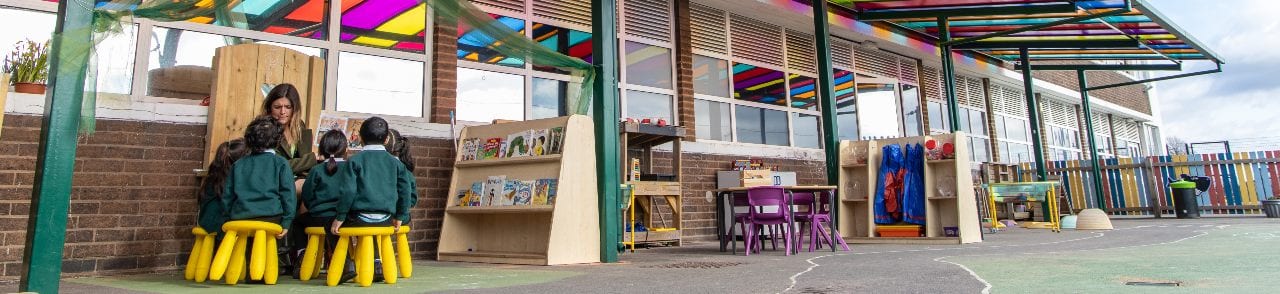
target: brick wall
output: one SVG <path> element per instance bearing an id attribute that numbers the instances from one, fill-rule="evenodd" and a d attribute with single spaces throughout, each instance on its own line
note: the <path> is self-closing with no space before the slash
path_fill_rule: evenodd
<path id="1" fill-rule="evenodd" d="M 74 175 L 63 265 L 64 276 L 101 275 L 174 269 L 185 264 L 193 239 L 189 232 L 194 225 L 198 183 L 191 170 L 201 168 L 206 126 L 99 119 L 97 133 L 79 142 Z M 0 259 L 0 282 L 16 280 L 20 274 L 39 135 L 40 117 L 10 114 L 6 116 L 0 150 Z M 409 235 L 414 258 L 434 258 L 452 166 L 453 150 L 451 140 L 410 138 L 417 167 L 419 203 L 412 212 L 414 232 Z"/>
<path id="2" fill-rule="evenodd" d="M 1090 91 L 1090 95 L 1115 104 L 1146 114 L 1152 114 L 1149 97 L 1144 85 L 1130 85 L 1132 86 L 1119 87 L 1094 91 Z M 1073 71 L 1034 71 L 1033 77 L 1073 90 L 1079 90 L 1078 75 Z M 1089 86 L 1098 86 L 1132 81 L 1133 80 L 1117 72 L 1107 71 L 1090 71 L 1087 75 Z M 1083 64 L 1088 62 L 1055 62 L 1063 64 Z"/>
<path id="3" fill-rule="evenodd" d="M 688 130 L 684 140 L 693 141 L 697 138 L 694 102 L 692 33 L 689 0 L 676 0 L 675 4 L 676 24 L 676 51 L 677 95 L 677 114 L 681 125 Z"/>
<path id="4" fill-rule="evenodd" d="M 441 17 L 436 17 L 434 25 L 431 29 L 433 41 L 431 52 L 433 55 L 431 67 L 431 111 L 429 115 L 430 122 L 446 124 L 451 123 L 449 113 L 456 109 L 457 68 L 457 24 Z"/>

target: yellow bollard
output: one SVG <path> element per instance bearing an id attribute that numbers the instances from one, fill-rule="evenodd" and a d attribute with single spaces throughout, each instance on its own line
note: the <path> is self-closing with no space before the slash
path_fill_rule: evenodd
<path id="1" fill-rule="evenodd" d="M 382 261 L 383 275 L 387 284 L 395 284 L 398 275 L 397 270 L 397 261 L 394 253 L 390 235 L 380 235 L 380 255 Z"/>
<path id="2" fill-rule="evenodd" d="M 347 251 L 350 241 L 342 237 L 336 245 L 332 260 L 331 259 L 326 284 L 329 286 L 336 286 L 340 281 L 345 264 Z"/>
<path id="3" fill-rule="evenodd" d="M 217 280 L 222 279 L 224 274 L 228 268 L 228 263 L 231 258 L 231 254 L 238 235 L 236 231 L 225 231 L 225 235 L 223 241 L 220 245 L 210 268 L 210 280 Z"/>

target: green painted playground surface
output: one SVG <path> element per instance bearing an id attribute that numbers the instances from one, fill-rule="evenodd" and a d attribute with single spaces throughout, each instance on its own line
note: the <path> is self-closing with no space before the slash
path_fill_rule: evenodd
<path id="1" fill-rule="evenodd" d="M 1193 237 L 1149 245 L 1076 251 L 1046 252 L 997 256 L 971 256 L 951 257 L 944 260 L 964 265 L 992 285 L 991 293 L 1248 293 L 1275 293 L 1280 272 L 1280 230 L 1277 226 L 1235 225 L 1219 229 L 1208 229 Z M 1181 282 L 1181 287 L 1151 286 L 1128 286 L 1125 282 L 1173 282 Z"/>
<path id="2" fill-rule="evenodd" d="M 146 275 L 98 278 L 83 278 L 64 280 L 68 282 L 114 288 L 131 292 L 174 293 L 192 294 L 207 293 L 227 293 L 230 287 L 234 287 L 237 293 L 354 293 L 358 292 L 381 293 L 416 293 L 457 290 L 497 288 L 553 282 L 582 274 L 577 272 L 561 271 L 506 269 L 498 267 L 440 266 L 425 266 L 418 263 L 414 268 L 413 277 L 408 279 L 398 279 L 397 284 L 387 285 L 379 282 L 368 288 L 363 288 L 355 283 L 346 283 L 336 287 L 325 287 L 323 277 L 305 282 L 286 277 L 280 277 L 278 285 L 244 284 L 233 286 L 224 285 L 221 281 L 211 281 L 201 284 L 186 281 L 173 274 L 165 275 Z"/>

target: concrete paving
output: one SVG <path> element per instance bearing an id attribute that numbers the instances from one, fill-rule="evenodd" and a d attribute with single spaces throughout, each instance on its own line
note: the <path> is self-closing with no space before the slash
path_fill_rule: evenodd
<path id="1" fill-rule="evenodd" d="M 644 249 L 622 255 L 622 263 L 541 267 L 417 261 L 414 276 L 395 285 L 379 285 L 363 289 L 352 286 L 325 288 L 317 280 L 305 284 L 284 278 L 278 286 L 246 285 L 231 287 L 218 284 L 198 285 L 182 280 L 179 272 L 135 276 L 68 279 L 62 284 L 65 293 L 228 293 L 228 289 L 247 293 L 324 292 L 418 293 L 425 292 L 494 293 L 642 293 L 665 292 L 694 293 L 1010 293 L 1193 292 L 1265 293 L 1274 288 L 1266 277 L 1280 271 L 1280 220 L 1257 218 L 1218 218 L 1197 220 L 1115 219 L 1116 231 L 1065 231 L 1061 233 L 1016 228 L 986 236 L 985 242 L 965 245 L 853 245 L 850 252 L 803 252 L 795 257 L 767 249 L 760 255 L 745 256 L 719 252 L 716 243 L 688 244 L 684 247 Z M 1125 282 L 1181 282 L 1180 287 L 1126 286 Z"/>

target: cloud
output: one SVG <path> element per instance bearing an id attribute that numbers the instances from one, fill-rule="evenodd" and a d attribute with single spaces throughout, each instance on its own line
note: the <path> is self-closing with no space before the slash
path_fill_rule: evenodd
<path id="1" fill-rule="evenodd" d="M 1280 133 L 1280 123 L 1275 122 L 1274 115 L 1280 110 L 1280 84 L 1275 82 L 1280 76 L 1280 51 L 1268 48 L 1280 48 L 1280 38 L 1268 37 L 1280 31 L 1280 20 L 1269 14 L 1280 9 L 1280 1 L 1251 0 L 1234 2 L 1229 5 L 1213 5 L 1211 10 L 1202 0 L 1170 0 L 1151 3 L 1167 17 L 1228 62 L 1223 73 L 1165 81 L 1157 84 L 1158 97 L 1164 124 L 1163 133 L 1168 137 L 1180 137 L 1190 141 L 1202 141 L 1264 137 Z M 1207 69 L 1213 65 L 1206 63 L 1196 63 L 1187 68 L 1187 72 Z"/>

